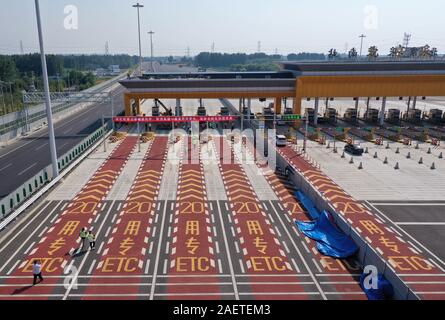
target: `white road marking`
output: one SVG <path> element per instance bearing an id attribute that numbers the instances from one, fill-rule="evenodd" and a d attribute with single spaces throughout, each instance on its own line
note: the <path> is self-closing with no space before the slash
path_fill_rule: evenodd
<path id="1" fill-rule="evenodd" d="M 37 162 L 33 163 L 33 164 L 29 166 L 25 169 L 16 175 L 20 176 L 23 175 L 23 174 L 31 169 L 37 165 Z"/>
<path id="2" fill-rule="evenodd" d="M 158 271 L 160 255 L 161 247 L 162 243 L 163 233 L 165 223 L 165 219 L 167 208 L 167 204 L 165 203 L 162 216 L 160 236 L 159 237 L 157 251 L 155 261 L 154 272 L 152 280 L 150 295 L 150 300 L 153 300 L 154 298 L 156 282 L 156 279 L 158 275 Z"/>
<path id="3" fill-rule="evenodd" d="M 290 233 L 286 228 L 284 223 L 281 217 L 278 213 L 276 209 L 272 206 L 276 216 L 280 222 L 280 223 L 284 229 L 288 237 L 293 245 L 305 267 L 313 281 L 319 291 L 319 293 L 325 301 L 327 298 L 314 274 L 310 268 L 307 262 L 304 258 L 301 252 L 297 246 L 294 240 L 294 239 Z"/>
<path id="4" fill-rule="evenodd" d="M 7 275 L 10 275 L 20 262 L 20 260 L 17 260 L 16 262 L 7 273 Z"/>
<path id="5" fill-rule="evenodd" d="M 6 267 L 18 252 L 20 252 L 25 245 L 34 235 L 46 221 L 57 209 L 60 204 L 59 202 L 43 220 L 28 236 L 22 243 L 19 248 L 16 249 L 15 254 L 12 255 L 3 265 L 0 269 L 0 272 Z M 1 252 L 8 247 L 11 242 L 15 241 L 16 238 L 40 215 L 50 204 L 50 202 L 48 202 L 40 211 L 39 213 L 34 216 L 34 218 L 29 221 L 25 226 L 21 228 L 22 231 L 15 234 L 9 242 L 1 246 L 0 251 Z"/>
<path id="6" fill-rule="evenodd" d="M 222 232 L 225 246 L 226 250 L 226 254 L 228 261 L 233 288 L 236 300 L 239 300 L 239 295 L 234 272 L 233 268 L 232 259 L 229 249 L 228 244 L 227 236 L 224 227 Z M 220 222 L 223 227 L 225 225 L 224 224 L 221 211 L 220 204 L 221 203 L 217 202 L 218 212 Z"/>
<path id="7" fill-rule="evenodd" d="M 11 165 L 12 167 L 12 163 L 9 163 L 9 164 L 0 169 L 0 172 L 10 167 Z"/>
<path id="8" fill-rule="evenodd" d="M 62 300 L 66 300 L 70 293 L 74 284 L 77 282 L 76 280 L 91 251 L 87 251 L 82 260 L 80 265 L 79 265 L 78 269 L 65 293 Z M 107 218 L 110 213 L 112 208 L 113 208 L 115 201 L 113 201 L 109 209 L 106 214 L 104 219 L 98 229 L 96 233 L 96 236 L 100 234 Z"/>
<path id="9" fill-rule="evenodd" d="M 88 274 L 91 274 L 96 263 L 96 259 L 94 259 L 88 271 Z"/>
<path id="10" fill-rule="evenodd" d="M 146 262 L 146 264 L 144 274 L 148 274 L 149 272 L 150 260 L 149 258 Z"/>
<path id="11" fill-rule="evenodd" d="M 438 257 L 432 252 L 428 249 L 421 243 L 402 228 L 398 226 L 381 211 L 374 206 L 368 202 L 367 203 L 375 210 L 385 218 L 392 223 L 402 232 L 407 236 L 419 246 L 422 248 L 432 256 L 443 265 L 445 265 L 445 262 Z M 442 267 L 441 269 L 440 267 L 441 271 L 445 272 L 445 271 Z"/>
<path id="12" fill-rule="evenodd" d="M 445 226 L 445 222 L 396 222 L 395 224 L 398 226 Z"/>

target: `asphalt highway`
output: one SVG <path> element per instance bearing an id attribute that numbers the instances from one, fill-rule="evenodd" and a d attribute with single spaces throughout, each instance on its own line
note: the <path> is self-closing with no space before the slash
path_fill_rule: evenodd
<path id="1" fill-rule="evenodd" d="M 28 136 L 18 139 L 0 150 L 0 199 L 5 197 L 35 175 L 41 170 L 50 164 L 50 152 L 48 140 L 48 128 L 43 128 Z M 55 123 L 55 130 L 57 153 L 58 157 L 62 156 L 86 137 L 100 127 L 102 116 L 111 117 L 111 108 L 110 103 L 102 103 L 88 107 L 65 118 Z M 125 89 L 120 87 L 112 92 L 115 97 L 115 113 L 117 114 L 123 110 L 122 93 Z"/>

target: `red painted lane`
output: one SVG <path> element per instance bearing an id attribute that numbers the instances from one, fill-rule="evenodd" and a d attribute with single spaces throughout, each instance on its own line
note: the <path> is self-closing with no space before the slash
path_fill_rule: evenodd
<path id="1" fill-rule="evenodd" d="M 330 282 L 330 285 L 339 293 L 338 296 L 347 299 L 366 299 L 366 295 L 363 293 L 358 281 L 348 274 L 356 274 L 361 273 L 361 267 L 353 259 L 336 259 L 321 255 L 316 248 L 316 242 L 302 235 L 307 243 L 307 245 L 311 251 L 311 255 L 320 263 L 326 273 L 331 273 L 337 276 L 324 278 L 321 282 Z M 263 171 L 264 176 L 287 212 L 292 222 L 293 229 L 298 230 L 294 222 L 311 220 L 309 216 L 295 196 L 296 188 L 288 181 L 284 175 L 276 173 L 267 164 L 256 161 L 257 166 Z M 245 145 L 252 155 L 256 156 L 256 151 L 252 143 L 244 139 Z M 342 292 L 349 293 L 346 295 L 341 295 Z M 356 294 L 351 294 L 351 292 L 361 292 Z M 340 274 L 345 276 L 339 277 Z"/>
<path id="2" fill-rule="evenodd" d="M 398 274 L 410 274 L 414 275 L 419 274 L 445 274 L 435 266 L 423 256 L 419 254 L 403 239 L 397 236 L 392 230 L 385 226 L 383 222 L 369 210 L 353 198 L 321 171 L 310 164 L 294 150 L 290 147 L 276 149 L 286 160 L 290 164 L 297 170 L 320 192 L 325 196 L 327 200 L 350 224 L 360 235 L 366 241 L 367 241 Z M 438 292 L 436 285 L 424 283 L 422 284 L 409 284 L 410 288 L 415 292 L 422 292 L 419 296 L 425 298 L 429 297 L 428 292 Z M 434 295 L 445 300 L 445 284 L 439 284 L 441 294 Z M 420 277 L 418 281 L 428 282 L 428 276 Z"/>
<path id="3" fill-rule="evenodd" d="M 216 268 L 214 253 L 214 245 L 206 194 L 206 186 L 203 167 L 199 155 L 199 146 L 193 146 L 189 137 L 184 138 L 186 156 L 182 155 L 179 173 L 179 181 L 176 207 L 173 226 L 173 240 L 171 251 L 169 274 L 175 277 L 168 277 L 168 284 L 167 293 L 170 294 L 169 299 L 208 299 L 219 300 L 220 287 L 215 284 L 219 279 L 211 276 L 219 274 Z M 202 283 L 199 286 L 195 285 L 191 286 L 190 283 Z M 194 295 L 189 296 L 179 295 L 185 293 Z M 185 274 L 189 277 L 179 277 Z"/>
<path id="4" fill-rule="evenodd" d="M 32 263 L 36 258 L 42 261 L 42 272 L 43 276 L 59 276 L 63 275 L 64 267 L 70 264 L 73 259 L 71 255 L 79 246 L 79 233 L 83 226 L 89 228 L 94 218 L 100 210 L 101 205 L 121 172 L 137 142 L 137 137 L 126 137 L 111 154 L 80 192 L 71 202 L 49 230 L 46 233 L 24 262 L 12 274 L 12 276 L 30 275 L 29 283 L 32 283 Z M 56 278 L 46 278 L 44 281 L 45 286 L 36 286 L 31 288 L 21 286 L 15 287 L 0 287 L 0 294 L 28 294 L 49 295 L 54 291 L 55 285 L 62 283 Z M 15 282 L 13 280 L 5 282 L 11 284 Z"/>
<path id="5" fill-rule="evenodd" d="M 125 277 L 128 276 L 143 275 L 147 257 L 147 252 L 150 245 L 150 235 L 155 213 L 155 208 L 168 151 L 167 137 L 156 137 L 151 144 L 139 169 L 136 178 L 113 228 L 103 252 L 102 256 L 84 293 L 89 296 L 84 299 L 97 299 L 101 298 L 112 299 L 135 299 L 135 297 L 124 297 L 125 294 L 137 294 L 140 290 L 140 285 L 124 285 L 128 284 L 141 284 L 144 279 L 137 277 Z M 104 287 L 99 284 L 112 283 L 115 285 Z M 123 276 L 109 279 L 100 276 Z M 113 293 L 116 297 L 104 296 Z"/>
<path id="6" fill-rule="evenodd" d="M 215 138 L 220 161 L 220 170 L 234 219 L 235 229 L 240 241 L 245 262 L 247 266 L 247 274 L 278 275 L 287 275 L 297 273 L 292 268 L 269 220 L 241 165 L 234 161 L 235 157 L 230 145 L 225 138 Z M 254 284 L 250 286 L 252 294 L 256 299 L 306 299 L 310 297 L 304 294 L 305 290 L 301 284 L 289 284 L 290 281 L 294 283 L 300 281 L 296 277 L 292 280 L 288 277 L 267 277 L 252 278 L 250 282 L 261 282 L 265 284 Z M 295 293 L 286 295 L 267 295 L 271 290 L 276 293 Z M 223 159 L 223 155 L 229 155 L 232 160 L 229 164 L 227 159 Z M 271 282 L 277 283 L 272 288 L 264 283 Z"/>

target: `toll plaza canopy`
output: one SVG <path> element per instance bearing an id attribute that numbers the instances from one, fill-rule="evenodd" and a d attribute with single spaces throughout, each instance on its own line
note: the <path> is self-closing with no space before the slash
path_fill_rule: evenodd
<path id="1" fill-rule="evenodd" d="M 327 98 L 410 97 L 430 97 L 445 96 L 445 61 L 433 60 L 429 61 L 368 61 L 334 62 L 330 61 L 320 62 L 280 62 L 281 71 L 273 72 L 226 72 L 148 73 L 142 77 L 119 81 L 128 90 L 124 93 L 126 115 L 130 116 L 140 114 L 140 99 L 211 99 L 226 98 L 230 99 L 245 98 L 270 98 L 275 99 L 275 108 L 277 113 L 281 113 L 282 98 L 294 98 L 293 114 L 301 114 L 301 100 L 307 98 Z"/>

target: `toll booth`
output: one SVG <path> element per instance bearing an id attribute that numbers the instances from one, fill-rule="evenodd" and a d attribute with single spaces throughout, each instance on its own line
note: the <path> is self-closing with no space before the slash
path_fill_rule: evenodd
<path id="1" fill-rule="evenodd" d="M 225 106 L 222 106 L 220 110 L 221 117 L 222 116 L 226 116 L 230 115 L 229 109 Z"/>
<path id="2" fill-rule="evenodd" d="M 439 109 L 430 109 L 428 114 L 427 117 L 429 122 L 432 123 L 437 124 L 441 123 L 443 119 L 442 118 L 443 111 Z"/>
<path id="3" fill-rule="evenodd" d="M 155 105 L 157 106 L 153 106 L 152 109 L 152 116 L 160 116 L 160 113 L 159 106 Z"/>
<path id="4" fill-rule="evenodd" d="M 405 120 L 412 123 L 419 123 L 421 122 L 422 112 L 420 109 L 411 109 L 407 111 L 406 118 Z"/>
<path id="5" fill-rule="evenodd" d="M 332 124 L 336 124 L 337 122 L 337 112 L 335 108 L 327 108 L 325 112 L 324 118 L 325 117 L 327 119 L 328 123 Z"/>
<path id="6" fill-rule="evenodd" d="M 207 115 L 206 108 L 203 106 L 199 106 L 201 107 L 198 107 L 197 115 L 200 116 L 205 116 Z"/>
<path id="7" fill-rule="evenodd" d="M 344 116 L 344 120 L 351 123 L 357 123 L 357 116 L 358 118 L 357 110 L 354 108 L 348 108 L 345 113 Z"/>
<path id="8" fill-rule="evenodd" d="M 307 118 L 309 123 L 313 124 L 314 123 L 315 113 L 314 109 L 312 108 L 306 108 L 306 112 Z"/>
<path id="9" fill-rule="evenodd" d="M 387 113 L 386 120 L 389 123 L 396 124 L 400 124 L 400 110 L 398 109 L 389 109 Z"/>
<path id="10" fill-rule="evenodd" d="M 379 119 L 379 110 L 377 109 L 371 108 L 367 110 L 364 115 L 364 121 L 371 123 L 378 123 Z"/>

